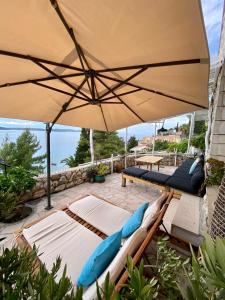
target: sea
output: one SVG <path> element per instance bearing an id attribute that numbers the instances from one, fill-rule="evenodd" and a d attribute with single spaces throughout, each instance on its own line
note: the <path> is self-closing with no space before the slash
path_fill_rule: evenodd
<path id="1" fill-rule="evenodd" d="M 52 131 L 51 136 L 51 171 L 54 172 L 65 170 L 69 167 L 60 161 L 64 160 L 63 159 L 75 154 L 80 138 L 80 131 L 66 131 L 60 132 L 56 131 Z M 11 141 L 15 142 L 18 137 L 23 131 L 21 130 L 14 130 L 0 130 L 0 146 L 6 137 Z M 45 131 L 32 131 L 30 132 L 36 136 L 40 143 L 41 149 L 37 153 L 37 155 L 41 155 L 46 153 L 46 136 Z M 118 133 L 121 138 L 125 139 L 125 130 L 120 130 Z M 143 137 L 142 133 L 139 137 Z M 130 133 L 128 137 L 132 134 Z"/>

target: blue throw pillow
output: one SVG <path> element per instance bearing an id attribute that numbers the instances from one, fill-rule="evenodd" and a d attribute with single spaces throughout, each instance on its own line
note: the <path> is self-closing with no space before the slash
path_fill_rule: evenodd
<path id="1" fill-rule="evenodd" d="M 197 158 L 193 163 L 190 168 L 189 173 L 191 176 L 193 174 L 196 167 L 199 162 L 199 158 Z"/>
<path id="2" fill-rule="evenodd" d="M 111 262 L 119 250 L 121 245 L 122 231 L 122 230 L 108 237 L 100 243 L 92 254 L 87 261 L 84 266 L 81 272 L 77 281 L 77 286 L 79 287 L 80 286 L 87 287 L 97 280 L 97 279 L 105 270 Z"/>
<path id="3" fill-rule="evenodd" d="M 128 220 L 124 225 L 122 229 L 122 238 L 126 238 L 128 237 L 139 228 L 142 222 L 143 217 L 145 212 L 149 205 L 149 203 L 144 203 L 144 204 L 140 206 Z"/>

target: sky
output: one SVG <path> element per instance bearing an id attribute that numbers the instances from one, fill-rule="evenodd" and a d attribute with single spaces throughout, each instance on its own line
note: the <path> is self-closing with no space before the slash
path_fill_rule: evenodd
<path id="1" fill-rule="evenodd" d="M 218 52 L 220 36 L 222 15 L 223 11 L 223 6 L 224 0 L 201 0 L 207 36 L 210 53 L 211 60 L 217 56 Z M 0 118 L 0 127 L 9 126 L 39 127 L 44 127 L 44 124 L 36 122 L 10 119 L 6 119 Z M 129 135 L 135 134 L 138 137 L 141 132 L 143 136 L 143 130 L 148 136 L 149 129 L 151 126 L 151 133 L 154 125 L 146 124 L 140 124 L 129 127 Z M 181 116 L 165 120 L 165 125 L 164 123 L 165 128 L 169 128 L 174 127 L 179 123 L 180 124 L 189 122 L 186 115 L 183 116 Z M 66 126 L 55 125 L 55 128 L 66 128 Z"/>

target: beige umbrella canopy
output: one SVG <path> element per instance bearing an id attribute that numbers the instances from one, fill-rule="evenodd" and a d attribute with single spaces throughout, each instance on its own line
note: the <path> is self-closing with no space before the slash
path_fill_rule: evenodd
<path id="1" fill-rule="evenodd" d="M 24 119 L 111 131 L 139 123 L 197 110 L 208 106 L 208 88 L 209 56 L 202 15 L 200 1 L 192 0 L 139 0 L 57 0 L 2 0 L 0 4 L 0 108 L 0 117 Z"/>
<path id="2" fill-rule="evenodd" d="M 111 131 L 138 123 L 151 121 L 208 107 L 208 90 L 209 56 L 200 2 L 197 0 L 77 0 L 0 0 L 0 117 L 25 119 L 50 123 L 47 127 L 47 147 L 48 209 L 51 208 L 50 195 L 50 132 L 54 123 Z"/>

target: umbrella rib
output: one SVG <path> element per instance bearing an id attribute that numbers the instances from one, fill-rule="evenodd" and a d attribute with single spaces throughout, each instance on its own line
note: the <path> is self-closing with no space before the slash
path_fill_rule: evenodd
<path id="1" fill-rule="evenodd" d="M 108 128 L 106 120 L 103 109 L 101 104 L 100 102 L 100 107 L 102 115 L 106 130 L 108 131 Z M 92 76 L 93 87 L 95 92 L 96 92 L 97 98 L 99 98 L 99 94 L 97 88 L 94 78 L 94 76 Z"/>
<path id="2" fill-rule="evenodd" d="M 48 72 L 52 75 L 54 76 L 59 80 L 74 90 L 78 92 L 82 95 L 88 100 L 92 100 L 90 98 L 81 91 L 79 90 L 70 83 L 64 79 L 58 76 L 55 72 L 51 71 L 51 70 L 41 63 L 37 61 L 33 60 L 32 60 L 33 62 L 43 69 Z"/>
<path id="3" fill-rule="evenodd" d="M 58 114 L 53 121 L 51 125 L 51 130 L 52 128 L 57 121 L 64 112 L 68 111 L 67 108 L 73 100 L 76 96 L 77 98 L 77 94 L 82 87 L 85 83 L 86 81 L 86 77 L 79 86 L 78 89 L 79 90 L 75 92 L 74 95 L 71 96 L 69 100 L 65 103 L 64 104 L 62 107 L 61 111 Z M 88 104 L 90 103 L 86 103 L 86 105 Z"/>
<path id="4" fill-rule="evenodd" d="M 99 80 L 109 91 L 110 92 L 115 96 L 116 96 L 116 98 L 130 110 L 141 122 L 146 122 L 134 111 L 133 110 L 133 109 L 128 106 L 116 93 L 115 95 L 115 92 L 102 81 L 102 79 L 97 76 L 96 75 L 97 80 Z"/>
<path id="5" fill-rule="evenodd" d="M 175 61 L 171 61 L 156 63 L 147 64 L 128 66 L 118 67 L 112 68 L 108 68 L 104 69 L 96 70 L 97 73 L 111 72 L 116 71 L 133 70 L 133 69 L 148 68 L 162 67 L 171 66 L 182 65 L 193 64 L 197 64 L 201 63 L 201 60 L 200 58 L 197 58 L 193 59 L 183 60 Z M 202 59 L 203 63 L 204 61 L 204 59 Z"/>
<path id="6" fill-rule="evenodd" d="M 101 104 L 100 103 L 100 107 L 102 115 L 107 132 L 108 130 L 108 128 L 104 114 L 104 112 Z"/>
<path id="7" fill-rule="evenodd" d="M 83 72 L 84 71 L 80 68 L 72 66 L 62 63 L 60 63 L 52 61 L 45 59 L 40 58 L 38 57 L 26 55 L 14 52 L 2 50 L 0 50 L 0 55 L 2 55 L 14 57 L 22 59 L 27 60 L 33 61 L 34 60 L 44 63 L 60 67 L 75 70 L 81 72 Z"/>
<path id="8" fill-rule="evenodd" d="M 85 57 L 82 49 L 78 43 L 75 36 L 73 29 L 74 28 L 69 27 L 69 26 L 62 12 L 59 7 L 57 0 L 50 0 L 51 3 L 55 10 L 57 14 L 64 26 L 69 35 L 73 42 L 75 46 L 78 57 L 84 73 L 85 77 L 86 77 L 88 86 L 91 95 L 92 90 L 91 89 L 91 88 L 85 68 L 83 61 L 83 58 L 88 70 L 89 68 L 90 70 L 89 65 Z"/>
<path id="9" fill-rule="evenodd" d="M 145 67 L 143 68 L 142 68 L 124 80 L 120 80 L 120 83 L 112 88 L 111 89 L 111 90 L 106 92 L 99 97 L 99 99 L 103 98 L 104 97 L 110 93 L 111 92 L 117 89 L 128 82 L 129 81 L 131 80 L 142 73 L 148 69 Z"/>
<path id="10" fill-rule="evenodd" d="M 142 90 L 153 93 L 163 96 L 167 98 L 168 98 L 185 103 L 199 108 L 203 108 L 203 109 L 207 108 L 207 107 L 197 104 L 194 103 L 171 95 L 169 95 L 165 93 L 151 89 L 139 86 L 139 85 L 128 82 L 127 81 L 126 85 L 134 87 L 139 88 Z M 101 74 L 97 75 L 103 78 L 111 80 L 117 82 L 121 82 L 121 80 L 114 78 Z"/>
<path id="11" fill-rule="evenodd" d="M 135 89 L 131 91 L 126 92 L 119 94 L 116 95 L 118 96 L 122 96 L 134 93 L 143 90 L 140 88 L 136 88 L 138 89 Z M 102 99 L 101 103 L 102 102 L 104 102 L 111 99 L 116 98 L 116 96 L 112 96 Z"/>
<path id="12" fill-rule="evenodd" d="M 44 88 L 46 88 L 57 92 L 62 93 L 66 95 L 74 96 L 74 94 L 70 93 L 60 89 L 49 86 L 38 82 L 33 82 L 31 79 L 30 83 L 40 86 Z M 84 101 L 88 101 L 88 102 L 90 101 L 85 98 L 81 97 L 77 95 L 76 94 L 76 98 L 78 98 Z"/>
<path id="13" fill-rule="evenodd" d="M 50 77 L 38 78 L 39 79 L 26 80 L 15 82 L 5 83 L 1 85 L 0 84 L 0 88 L 13 86 L 18 85 L 27 84 L 31 82 L 32 80 L 32 84 L 34 82 L 53 80 L 57 80 L 58 79 L 54 77 L 56 76 L 48 76 Z M 75 74 L 59 75 L 61 78 L 66 78 L 80 76 L 84 74 L 82 73 L 73 73 Z"/>

